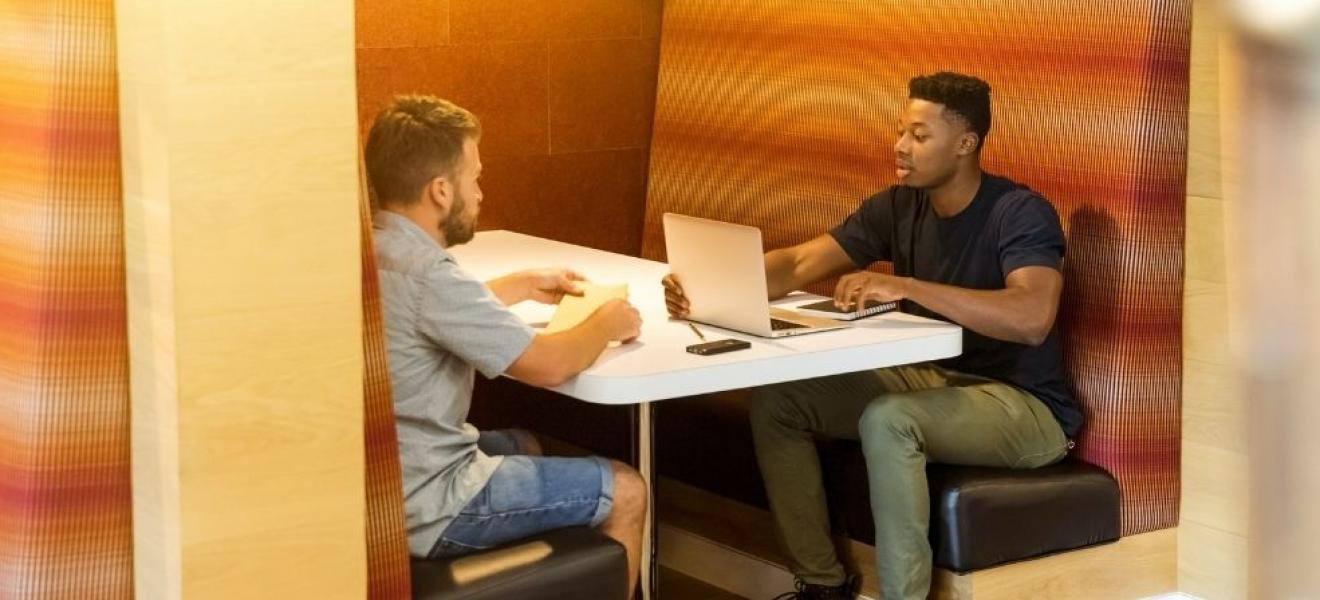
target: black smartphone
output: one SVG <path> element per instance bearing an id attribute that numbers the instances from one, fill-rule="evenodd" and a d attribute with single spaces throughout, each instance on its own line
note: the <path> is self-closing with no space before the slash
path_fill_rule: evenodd
<path id="1" fill-rule="evenodd" d="M 712 355 L 744 349 L 750 348 L 750 343 L 746 341 L 733 339 L 724 339 L 720 340 L 712 341 L 687 346 L 686 350 L 691 353 L 701 355 Z"/>

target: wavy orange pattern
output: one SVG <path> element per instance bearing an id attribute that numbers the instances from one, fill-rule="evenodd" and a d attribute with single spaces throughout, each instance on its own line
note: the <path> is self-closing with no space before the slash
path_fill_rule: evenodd
<path id="1" fill-rule="evenodd" d="M 0 1 L 0 467 L 0 598 L 127 598 L 133 596 L 129 392 L 113 3 L 106 0 L 35 3 Z"/>
<path id="2" fill-rule="evenodd" d="M 386 353 L 384 326 L 379 291 L 365 174 L 360 167 L 360 180 L 363 184 L 359 197 L 362 247 L 362 296 L 363 300 L 365 373 L 364 378 L 367 517 L 366 525 L 368 572 L 368 598 L 372 600 L 406 600 L 411 597 L 409 557 L 405 532 L 400 461 Z"/>

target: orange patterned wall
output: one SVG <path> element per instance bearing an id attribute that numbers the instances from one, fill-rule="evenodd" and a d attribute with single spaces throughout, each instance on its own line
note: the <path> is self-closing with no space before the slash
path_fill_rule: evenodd
<path id="1" fill-rule="evenodd" d="M 1067 288 L 1061 318 L 1069 370 L 1089 421 L 1077 453 L 1115 473 L 1124 493 L 1123 531 L 1128 534 L 1176 525 L 1178 511 L 1182 288 L 1190 12 L 1188 0 L 1151 0 L 1113 4 L 1087 1 L 937 0 L 915 3 L 896 0 L 668 0 L 665 9 L 643 256 L 664 257 L 660 214 L 671 211 L 758 225 L 769 248 L 805 241 L 839 223 L 863 198 L 893 183 L 893 135 L 910 76 L 946 69 L 978 74 L 991 84 L 994 118 L 984 155 L 986 168 L 1032 186 L 1056 205 L 1068 232 Z"/>
<path id="2" fill-rule="evenodd" d="M 483 122 L 482 156 L 485 167 L 482 183 L 486 198 L 480 222 L 481 229 L 501 228 L 634 255 L 639 252 L 654 101 L 661 0 L 360 0 L 357 4 L 359 107 L 363 130 L 393 93 L 420 92 L 442 96 L 474 111 Z"/>
<path id="3" fill-rule="evenodd" d="M 123 235 L 113 2 L 77 0 L 45 3 L 0 2 L 0 598 L 130 598 L 133 593 L 133 556 L 129 434 L 130 430 Z"/>
<path id="4" fill-rule="evenodd" d="M 379 291 L 379 281 L 375 263 L 370 210 L 365 171 L 360 168 L 359 214 L 361 237 L 361 267 L 363 312 L 364 402 L 366 525 L 368 600 L 405 600 L 411 597 L 410 569 L 403 510 L 402 475 L 386 352 L 384 323 Z"/>

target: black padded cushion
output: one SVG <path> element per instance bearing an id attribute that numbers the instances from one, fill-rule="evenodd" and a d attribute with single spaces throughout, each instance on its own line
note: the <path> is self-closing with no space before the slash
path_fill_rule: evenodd
<path id="1" fill-rule="evenodd" d="M 1119 538 L 1119 491 L 1115 480 L 1101 468 L 1071 459 L 1057 465 L 1033 470 L 1023 470 L 929 465 L 927 471 L 931 494 L 931 541 L 936 565 L 961 573 L 1053 553 L 1113 541 Z M 767 506 L 752 446 L 743 398 L 726 394 L 716 396 L 670 400 L 657 405 L 657 461 L 660 474 L 763 509 Z M 823 439 L 818 443 L 833 532 L 866 544 L 875 543 L 865 463 L 858 441 Z"/>
<path id="2" fill-rule="evenodd" d="M 935 565 L 962 573 L 1000 564 L 1117 540 L 1120 536 L 1120 493 L 1115 479 L 1103 469 L 1080 461 L 1067 460 L 1058 464 L 1037 469 L 1007 469 L 930 465 L 927 472 L 931 496 L 931 518 L 930 535 Z"/>
<path id="3" fill-rule="evenodd" d="M 570 527 L 549 532 L 518 541 L 501 548 L 458 557 L 435 560 L 411 559 L 413 599 L 462 600 L 495 599 L 545 600 L 571 598 L 588 598 L 604 600 L 624 600 L 627 596 L 628 577 L 625 550 L 621 544 L 588 527 Z"/>

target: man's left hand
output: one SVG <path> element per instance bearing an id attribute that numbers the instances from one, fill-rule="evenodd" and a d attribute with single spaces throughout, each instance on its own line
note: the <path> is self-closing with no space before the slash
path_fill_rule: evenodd
<path id="1" fill-rule="evenodd" d="M 853 310 L 857 307 L 865 306 L 867 302 L 873 301 L 882 303 L 901 300 L 907 297 L 910 278 L 899 277 L 867 271 L 849 273 L 839 279 L 834 295 L 835 304 L 842 310 Z"/>
<path id="2" fill-rule="evenodd" d="M 527 291 L 527 298 L 543 304 L 558 304 L 565 295 L 582 296 L 582 291 L 577 282 L 586 281 L 585 277 L 574 271 L 567 269 L 539 269 L 520 272 L 518 275 L 523 281 Z"/>

